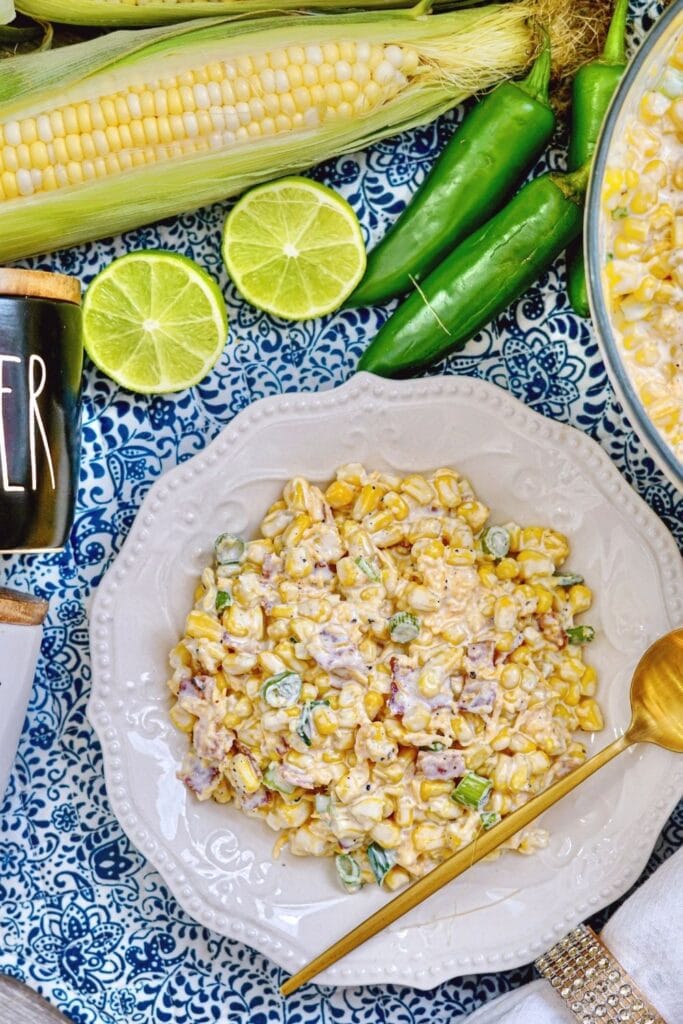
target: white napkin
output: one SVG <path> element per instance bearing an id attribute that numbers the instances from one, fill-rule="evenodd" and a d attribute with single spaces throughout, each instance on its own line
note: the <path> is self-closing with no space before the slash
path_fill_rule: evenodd
<path id="1" fill-rule="evenodd" d="M 601 933 L 601 940 L 668 1024 L 681 1024 L 683 1020 L 683 848 L 668 859 L 614 914 Z M 482 1007 L 468 1018 L 468 1024 L 576 1024 L 576 1018 L 546 980 L 539 979 Z"/>

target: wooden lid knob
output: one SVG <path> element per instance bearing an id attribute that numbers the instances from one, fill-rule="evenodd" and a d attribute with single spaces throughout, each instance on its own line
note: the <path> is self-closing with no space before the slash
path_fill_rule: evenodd
<path id="1" fill-rule="evenodd" d="M 40 624 L 44 621 L 49 607 L 47 601 L 29 594 L 5 588 L 0 588 L 0 623 L 6 623 L 24 625 L 35 625 Z"/>
<path id="2" fill-rule="evenodd" d="M 0 296 L 19 296 L 69 302 L 73 304 L 81 304 L 81 285 L 79 280 L 75 277 L 42 271 L 35 271 L 18 268 L 0 268 Z"/>

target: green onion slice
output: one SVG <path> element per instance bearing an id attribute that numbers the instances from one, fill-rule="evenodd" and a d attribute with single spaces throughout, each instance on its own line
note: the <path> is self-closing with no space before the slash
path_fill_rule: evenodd
<path id="1" fill-rule="evenodd" d="M 450 796 L 454 801 L 474 810 L 480 810 L 486 801 L 492 788 L 492 781 L 473 772 L 468 772 L 459 783 Z"/>
<path id="2" fill-rule="evenodd" d="M 589 625 L 582 625 L 568 628 L 566 632 L 567 637 L 570 644 L 581 645 L 591 642 L 595 637 L 595 629 Z"/>
<path id="3" fill-rule="evenodd" d="M 389 619 L 389 630 L 391 639 L 398 643 L 407 643 L 417 638 L 420 631 L 420 623 L 418 617 L 411 613 L 405 612 L 398 612 Z"/>
<path id="4" fill-rule="evenodd" d="M 357 892 L 361 887 L 361 870 L 359 865 L 355 859 L 348 854 L 340 854 L 335 857 L 335 864 L 338 875 L 343 886 L 349 892 Z"/>
<path id="5" fill-rule="evenodd" d="M 445 744 L 441 742 L 436 742 L 427 748 L 431 751 L 439 752 L 445 749 Z"/>
<path id="6" fill-rule="evenodd" d="M 498 559 L 505 557 L 508 553 L 510 546 L 510 533 L 506 528 L 499 526 L 490 526 L 481 534 L 481 543 L 484 553 Z"/>
<path id="7" fill-rule="evenodd" d="M 218 590 L 216 594 L 215 603 L 215 609 L 218 613 L 222 612 L 225 608 L 230 607 L 233 603 L 232 597 L 229 591 L 222 590 Z"/>
<path id="8" fill-rule="evenodd" d="M 322 815 L 330 813 L 331 799 L 329 795 L 323 794 L 315 794 L 315 809 L 317 813 Z"/>
<path id="9" fill-rule="evenodd" d="M 280 776 L 277 765 L 271 764 L 263 775 L 263 782 L 266 788 L 288 795 L 294 792 L 295 787 L 283 780 Z"/>
<path id="10" fill-rule="evenodd" d="M 289 670 L 285 670 L 265 680 L 261 690 L 261 694 L 266 703 L 271 707 L 280 709 L 289 707 L 295 704 L 300 696 L 302 685 L 301 677 L 296 673 Z"/>
<path id="11" fill-rule="evenodd" d="M 363 556 L 360 556 L 355 559 L 355 563 L 358 567 L 368 578 L 374 582 L 381 582 L 381 575 L 376 566 Z"/>
<path id="12" fill-rule="evenodd" d="M 498 824 L 501 820 L 501 816 L 498 812 L 492 811 L 481 811 L 480 814 L 481 823 L 484 830 L 488 830 Z"/>
<path id="13" fill-rule="evenodd" d="M 552 581 L 556 586 L 569 587 L 585 583 L 583 575 L 572 573 L 557 573 L 552 577 Z"/>
<path id="14" fill-rule="evenodd" d="M 381 885 L 388 872 L 393 865 L 396 857 L 394 851 L 385 849 L 376 843 L 371 843 L 367 849 L 368 860 L 371 868 L 379 885 Z"/>
<path id="15" fill-rule="evenodd" d="M 216 539 L 214 547 L 214 552 L 216 564 L 220 566 L 225 565 L 233 565 L 238 564 L 243 561 L 246 550 L 246 544 L 244 540 L 227 533 L 223 533 Z"/>
<path id="16" fill-rule="evenodd" d="M 312 713 L 313 709 L 319 706 L 329 706 L 329 700 L 315 700 L 306 702 L 303 707 L 298 723 L 296 731 L 305 744 L 310 747 L 312 744 L 313 726 Z"/>

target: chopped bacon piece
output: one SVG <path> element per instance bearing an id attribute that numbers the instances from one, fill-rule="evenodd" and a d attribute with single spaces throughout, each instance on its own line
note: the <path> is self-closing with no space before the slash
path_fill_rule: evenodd
<path id="1" fill-rule="evenodd" d="M 494 665 L 494 660 L 495 642 L 491 640 L 477 642 L 469 645 L 468 646 L 465 653 L 471 669 L 480 672 L 493 669 Z"/>
<path id="2" fill-rule="evenodd" d="M 187 787 L 191 790 L 201 799 L 206 799 L 210 794 L 210 790 L 219 773 L 216 767 L 205 764 L 198 758 L 193 755 L 188 755 L 184 762 L 179 776 Z"/>
<path id="3" fill-rule="evenodd" d="M 417 770 L 430 780 L 451 779 L 462 776 L 467 772 L 463 756 L 458 750 L 446 750 L 442 751 L 420 751 L 417 756 Z"/>
<path id="4" fill-rule="evenodd" d="M 459 699 L 459 706 L 461 710 L 484 716 L 490 714 L 493 710 L 498 689 L 496 684 L 488 680 L 475 679 L 470 681 L 464 686 Z"/>
<path id="5" fill-rule="evenodd" d="M 242 798 L 240 804 L 242 809 L 246 811 L 250 811 L 267 805 L 271 800 L 271 793 L 266 789 L 262 787 L 252 794 Z"/>

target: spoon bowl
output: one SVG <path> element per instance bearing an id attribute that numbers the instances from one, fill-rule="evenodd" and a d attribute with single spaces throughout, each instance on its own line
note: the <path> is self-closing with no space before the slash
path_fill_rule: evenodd
<path id="1" fill-rule="evenodd" d="M 625 735 L 631 742 L 649 742 L 683 754 L 683 629 L 678 629 L 657 640 L 642 656 L 634 672 L 631 688 L 632 721 Z"/>

